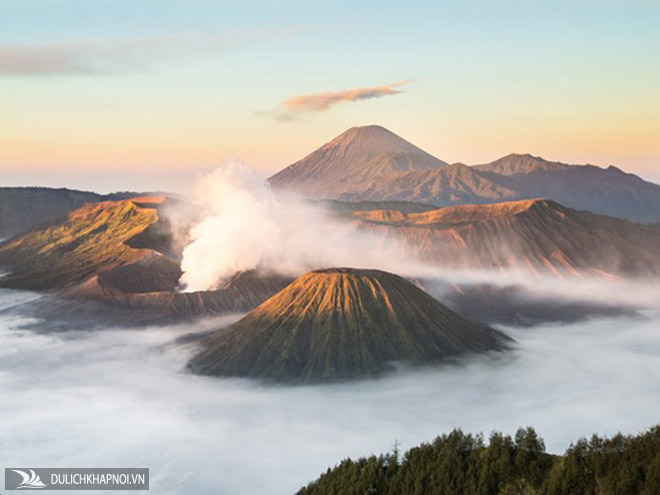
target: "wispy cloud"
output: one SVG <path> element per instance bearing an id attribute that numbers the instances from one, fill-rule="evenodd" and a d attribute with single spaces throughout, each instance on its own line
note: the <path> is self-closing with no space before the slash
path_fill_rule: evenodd
<path id="1" fill-rule="evenodd" d="M 395 95 L 404 92 L 400 87 L 411 81 L 404 80 L 385 85 L 370 87 L 349 89 L 340 91 L 319 93 L 293 96 L 287 99 L 282 102 L 279 107 L 272 111 L 266 113 L 282 119 L 290 119 L 302 113 L 320 112 L 325 111 L 342 102 L 353 102 L 370 99 L 378 98 L 390 95 Z"/>
<path id="2" fill-rule="evenodd" d="M 43 45 L 0 45 L 0 75 L 9 76 L 32 75 L 99 74 L 124 72 L 150 64 L 154 60 L 160 60 L 175 48 L 181 49 L 173 38 L 154 38 L 125 41 L 97 41 L 62 43 Z"/>
<path id="3" fill-rule="evenodd" d="M 211 55 L 263 42 L 267 42 L 292 36 L 304 29 L 299 27 L 277 29 L 266 29 L 227 33 L 223 35 L 200 37 L 189 37 L 177 35 L 117 40 L 93 40 L 66 42 L 35 45 L 0 44 L 0 77 L 23 76 L 45 76 L 87 74 L 94 75 L 106 75 L 119 74 L 147 69 L 153 65 L 179 57 L 202 55 Z"/>

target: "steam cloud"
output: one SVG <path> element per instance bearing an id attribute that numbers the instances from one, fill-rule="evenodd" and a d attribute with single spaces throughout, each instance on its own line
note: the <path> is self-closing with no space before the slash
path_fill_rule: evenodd
<path id="1" fill-rule="evenodd" d="M 386 240 L 355 229 L 353 224 L 339 221 L 321 207 L 291 196 L 275 195 L 260 176 L 238 161 L 232 161 L 203 178 L 196 188 L 194 197 L 202 217 L 189 232 L 190 241 L 183 251 L 182 269 L 184 273 L 182 281 L 188 291 L 215 289 L 237 272 L 255 269 L 293 276 L 297 276 L 311 269 L 335 266 L 351 266 L 395 270 L 404 268 L 396 260 L 404 258 L 402 248 L 393 240 Z"/>

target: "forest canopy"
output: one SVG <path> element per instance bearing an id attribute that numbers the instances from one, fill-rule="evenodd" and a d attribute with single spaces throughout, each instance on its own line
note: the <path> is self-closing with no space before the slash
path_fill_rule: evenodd
<path id="1" fill-rule="evenodd" d="M 544 442 L 532 427 L 520 428 L 514 437 L 493 432 L 486 443 L 483 434 L 467 434 L 458 429 L 438 437 L 433 442 L 421 444 L 400 455 L 396 447 L 388 454 L 355 460 L 346 459 L 300 490 L 297 495 L 562 495 L 656 495 L 660 493 L 660 424 L 641 434 L 633 436 L 618 434 L 610 438 L 602 438 L 596 435 L 573 443 L 563 455 L 546 454 Z"/>

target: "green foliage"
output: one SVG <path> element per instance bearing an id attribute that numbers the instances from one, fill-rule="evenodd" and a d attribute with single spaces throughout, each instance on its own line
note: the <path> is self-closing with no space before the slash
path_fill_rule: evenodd
<path id="1" fill-rule="evenodd" d="M 397 452 L 385 456 L 362 458 L 356 461 L 347 459 L 299 491 L 298 495 L 634 495 L 660 495 L 660 425 L 638 436 L 626 436 L 619 434 L 606 440 L 594 435 L 590 440 L 582 439 L 571 445 L 563 456 L 554 456 L 546 453 L 544 443 L 532 427 L 518 429 L 514 438 L 497 432 L 492 433 L 486 446 L 482 435 L 472 435 L 456 430 L 407 451 L 399 461 Z"/>

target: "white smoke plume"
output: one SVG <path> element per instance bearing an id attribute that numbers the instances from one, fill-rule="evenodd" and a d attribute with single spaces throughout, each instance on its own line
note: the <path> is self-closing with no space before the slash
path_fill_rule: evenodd
<path id="1" fill-rule="evenodd" d="M 288 275 L 297 276 L 310 269 L 334 266 L 349 266 L 388 269 L 401 268 L 402 250 L 392 239 L 386 240 L 357 230 L 352 223 L 339 220 L 321 207 L 291 196 L 275 195 L 266 182 L 257 173 L 238 161 L 232 161 L 204 177 L 194 190 L 194 200 L 201 213 L 201 217 L 189 232 L 189 242 L 183 251 L 182 268 L 184 272 L 182 283 L 187 291 L 215 289 L 237 272 L 255 269 Z"/>

